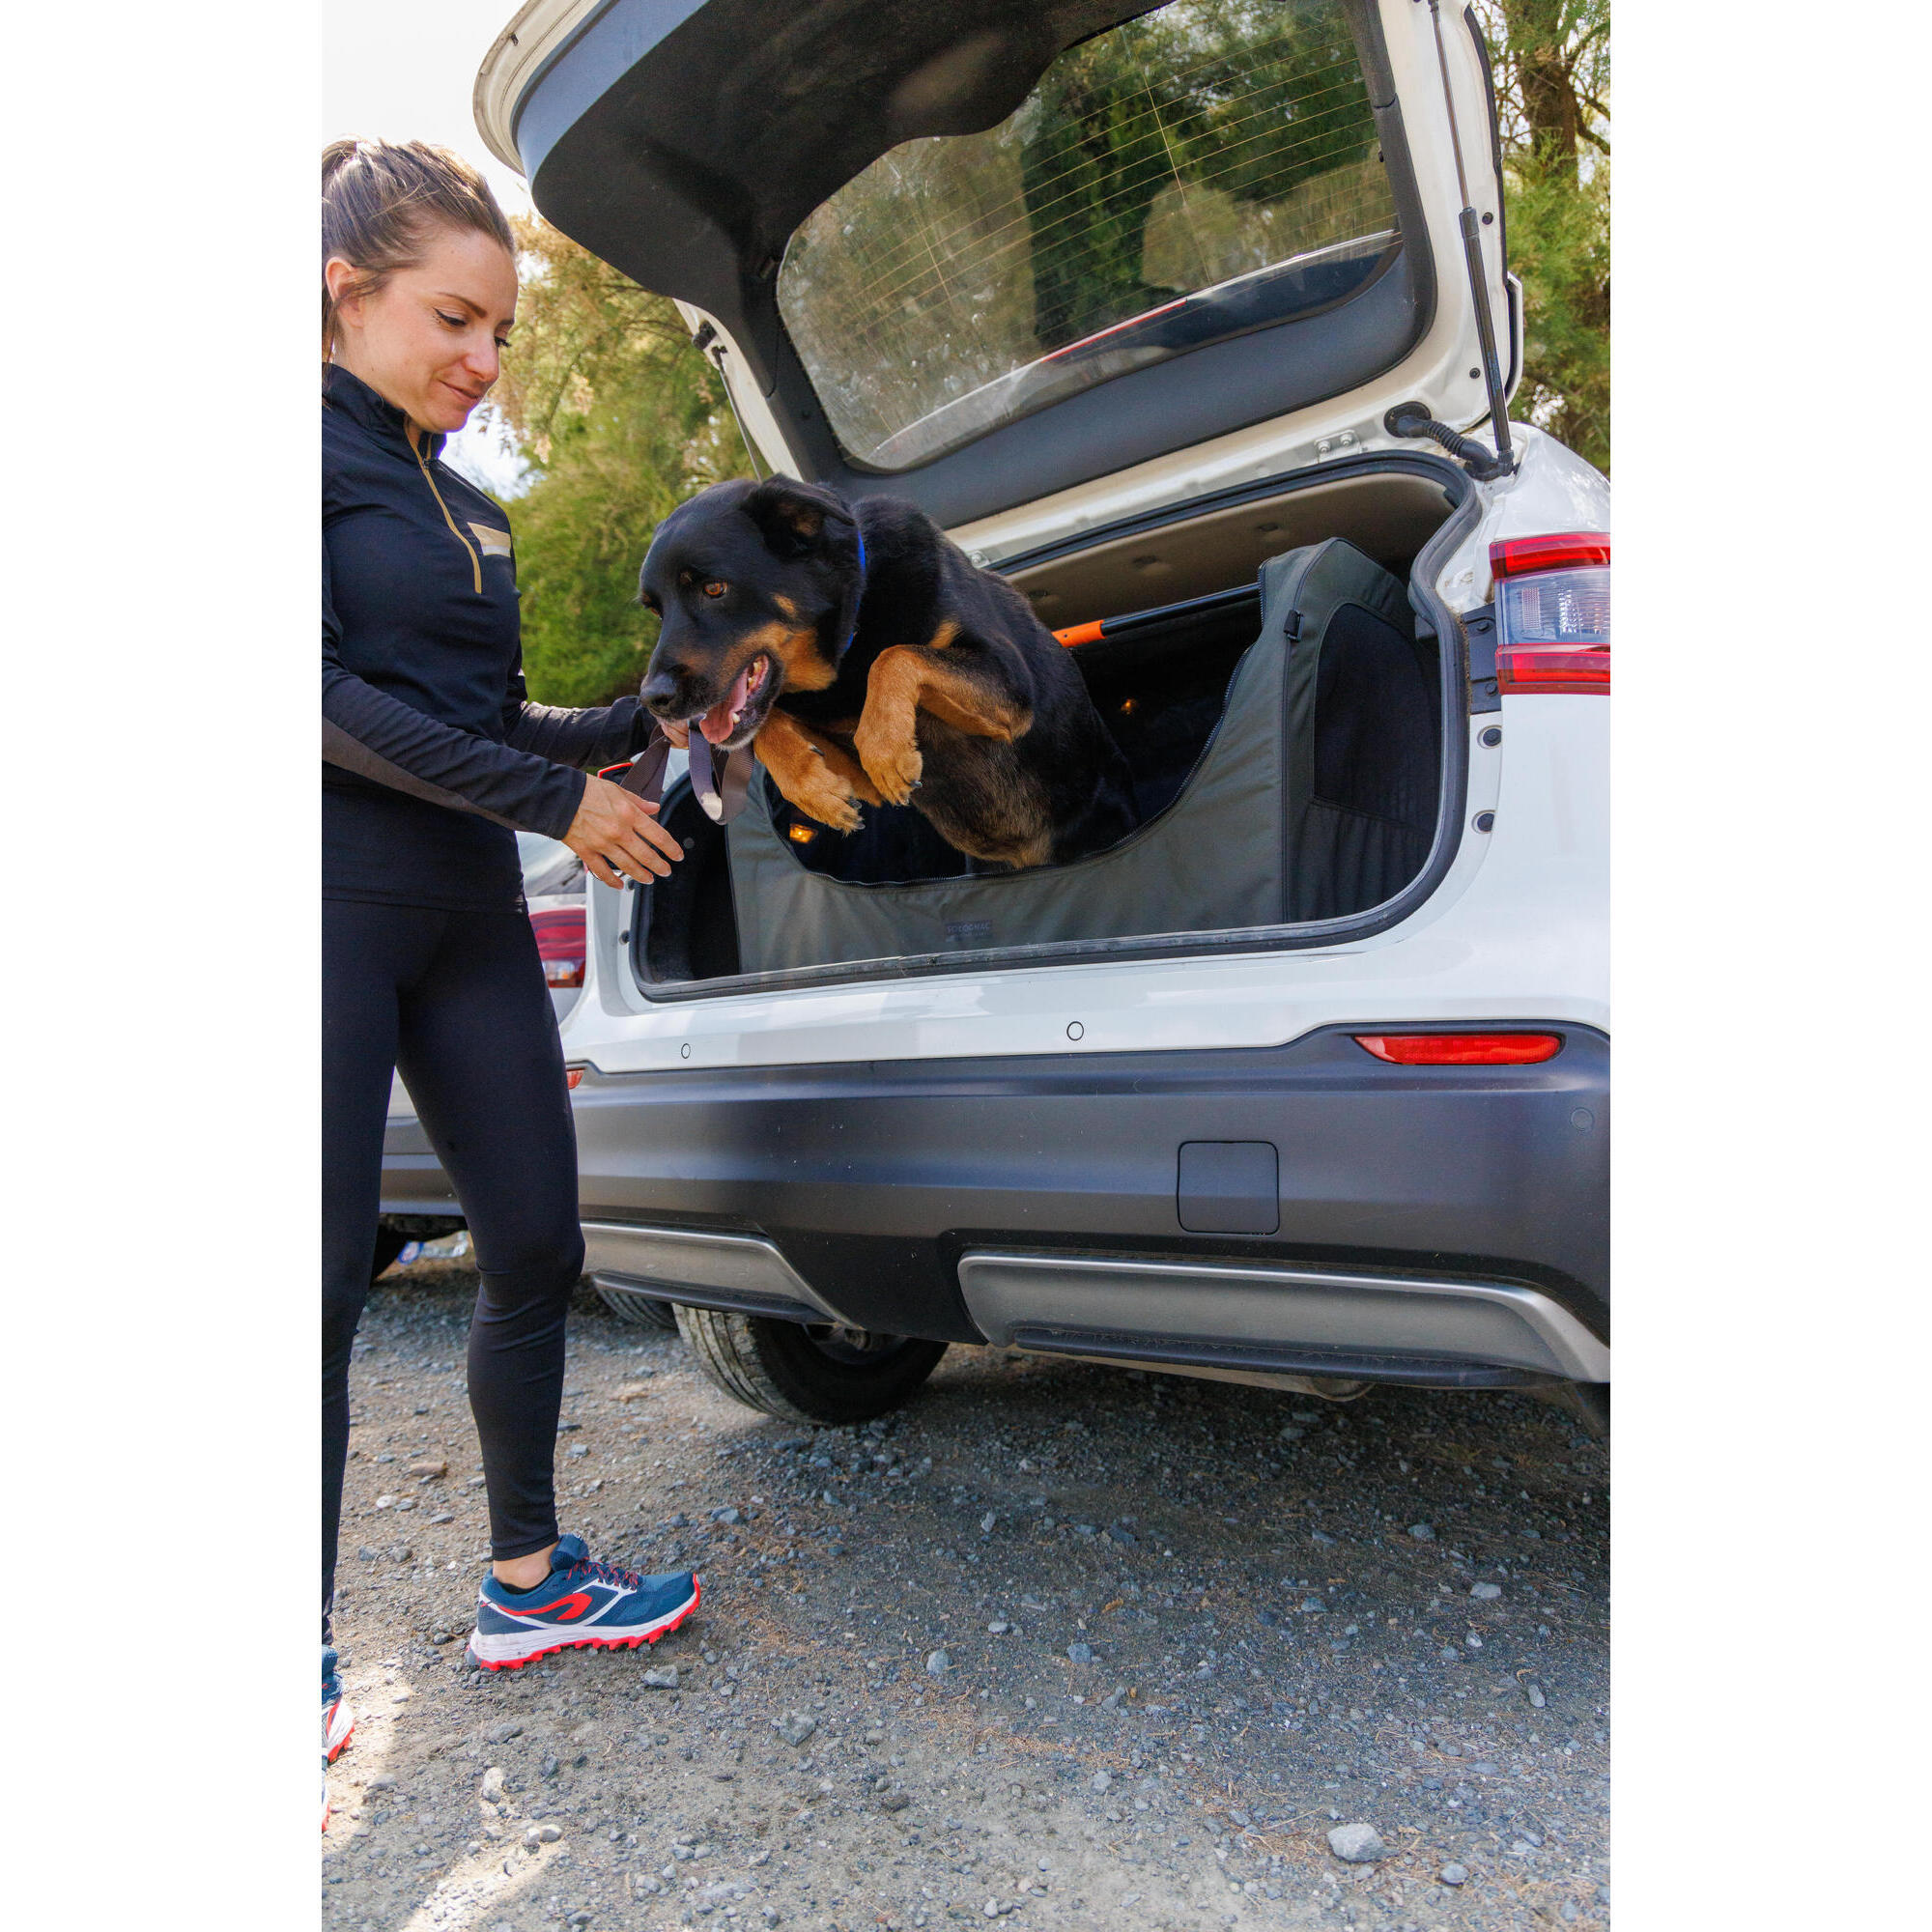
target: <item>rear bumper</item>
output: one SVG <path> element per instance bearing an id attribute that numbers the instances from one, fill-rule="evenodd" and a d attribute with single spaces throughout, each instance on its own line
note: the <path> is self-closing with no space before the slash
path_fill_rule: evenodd
<path id="1" fill-rule="evenodd" d="M 1376 1062 L 1338 1028 L 1274 1049 L 740 1068 L 585 1077 L 576 1095 L 582 1214 L 596 1272 L 730 1307 L 740 1281 L 766 1312 L 822 1321 L 824 1309 L 872 1330 L 1232 1371 L 1372 1375 L 1394 1380 L 1468 1382 L 1607 1378 L 1607 1039 L 1595 1030 L 1551 1022 L 1565 1047 L 1543 1065 L 1494 1068 L 1402 1068 Z M 1198 1166 L 1182 1194 L 1182 1146 L 1205 1143 L 1271 1149 L 1275 1225 L 1265 1235 L 1211 1231 L 1267 1226 L 1252 1187 L 1222 1215 L 1204 1206 Z M 688 1236 L 673 1262 L 649 1231 Z M 704 1234 L 757 1244 L 710 1251 Z"/>

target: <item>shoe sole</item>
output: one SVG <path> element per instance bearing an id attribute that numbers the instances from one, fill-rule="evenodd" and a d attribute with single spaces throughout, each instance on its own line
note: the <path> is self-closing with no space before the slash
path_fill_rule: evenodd
<path id="1" fill-rule="evenodd" d="M 695 1578 L 693 1592 L 685 1604 L 647 1626 L 636 1627 L 623 1635 L 608 1637 L 590 1634 L 549 1641 L 551 1632 L 527 1634 L 539 1646 L 515 1656 L 486 1657 L 477 1650 L 478 1641 L 494 1645 L 513 1643 L 526 1634 L 514 1632 L 484 1637 L 473 1632 L 466 1650 L 466 1659 L 478 1668 L 491 1671 L 519 1668 L 570 1648 L 631 1649 L 655 1642 L 679 1628 L 697 1607 L 702 1589 Z"/>

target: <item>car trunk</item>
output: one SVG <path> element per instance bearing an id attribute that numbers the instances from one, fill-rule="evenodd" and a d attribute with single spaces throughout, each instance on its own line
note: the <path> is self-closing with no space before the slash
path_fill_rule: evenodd
<path id="1" fill-rule="evenodd" d="M 651 996 L 676 998 L 787 978 L 862 977 L 1037 962 L 1079 952 L 1292 944 L 1404 900 L 1437 854 L 1445 783 L 1444 721 L 1461 717 L 1458 663 L 1415 618 L 1407 585 L 1416 561 L 1469 495 L 1467 479 L 1450 464 L 1408 457 L 1368 460 L 1244 492 L 1236 499 L 1012 560 L 1005 571 L 1068 648 L 1132 773 L 1139 827 L 1116 847 L 1070 866 L 1015 873 L 966 859 L 911 808 L 867 808 L 861 832 L 841 836 L 807 819 L 757 779 L 746 813 L 727 828 L 711 823 L 681 781 L 666 798 L 666 822 L 686 843 L 688 856 L 669 880 L 641 891 L 631 927 L 632 967 Z"/>
<path id="2" fill-rule="evenodd" d="M 634 974 L 646 998 L 1161 952 L 1303 948 L 1369 934 L 1409 916 L 1446 870 L 1458 843 L 1467 735 L 1462 643 L 1435 582 L 1456 536 L 1475 518 L 1477 482 L 1511 469 L 1504 402 L 1520 361 L 1486 53 L 1474 14 L 1395 0 L 959 0 L 945 9 L 833 0 L 531 0 L 493 48 L 478 81 L 479 126 L 551 221 L 640 284 L 673 298 L 719 372 L 755 464 L 865 497 L 907 498 L 1022 589 L 1069 650 L 1131 770 L 1140 825 L 1116 846 L 1065 866 L 993 877 L 951 848 L 914 809 L 873 808 L 851 836 L 803 820 L 757 773 L 739 817 L 715 826 L 680 784 L 665 805 L 689 857 L 637 904 L 626 927 Z"/>

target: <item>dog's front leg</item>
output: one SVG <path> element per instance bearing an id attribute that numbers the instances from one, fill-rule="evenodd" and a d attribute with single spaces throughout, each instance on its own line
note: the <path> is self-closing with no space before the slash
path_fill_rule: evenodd
<path id="1" fill-rule="evenodd" d="M 850 834 L 863 824 L 856 803 L 878 805 L 884 802 L 865 773 L 847 753 L 781 709 L 772 711 L 752 744 L 753 753 L 770 773 L 781 795 L 801 812 L 834 830 Z"/>
<path id="2" fill-rule="evenodd" d="M 923 760 L 917 742 L 917 715 L 922 708 L 962 733 L 1010 742 L 1031 727 L 1032 709 L 1002 685 L 997 674 L 980 666 L 949 662 L 945 657 L 905 646 L 891 646 L 881 652 L 868 672 L 867 700 L 852 741 L 861 764 L 884 797 L 895 804 L 906 804 L 922 779 Z"/>
<path id="3" fill-rule="evenodd" d="M 918 653 L 907 646 L 891 646 L 881 652 L 868 671 L 866 702 L 853 736 L 853 747 L 866 773 L 885 799 L 896 805 L 906 805 L 923 777 L 923 756 L 918 747 L 916 721 L 925 667 Z"/>

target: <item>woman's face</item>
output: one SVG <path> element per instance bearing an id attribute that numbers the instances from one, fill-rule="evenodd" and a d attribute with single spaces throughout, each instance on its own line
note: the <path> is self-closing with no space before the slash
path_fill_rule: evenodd
<path id="1" fill-rule="evenodd" d="M 343 299 L 340 292 L 356 279 L 353 266 L 337 257 L 327 262 L 324 274 L 338 302 L 334 358 L 424 429 L 435 434 L 458 431 L 497 380 L 513 319 L 518 287 L 514 261 L 496 240 L 477 231 L 439 225 L 429 236 L 422 260 L 414 267 L 395 271 L 376 294 Z"/>

